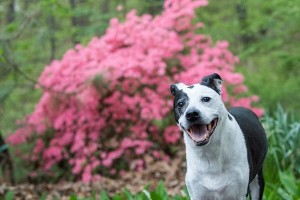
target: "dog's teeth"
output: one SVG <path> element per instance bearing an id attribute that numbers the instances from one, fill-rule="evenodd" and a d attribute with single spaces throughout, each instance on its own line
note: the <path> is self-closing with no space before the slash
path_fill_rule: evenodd
<path id="1" fill-rule="evenodd" d="M 208 139 L 210 136 L 208 132 L 205 136 L 207 136 L 204 138 Z"/>
<path id="2" fill-rule="evenodd" d="M 210 132 L 211 129 L 211 124 L 207 124 L 209 125 L 207 127 Z"/>

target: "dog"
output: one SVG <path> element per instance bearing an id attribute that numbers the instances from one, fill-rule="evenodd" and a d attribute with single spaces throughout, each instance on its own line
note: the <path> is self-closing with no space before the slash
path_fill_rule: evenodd
<path id="1" fill-rule="evenodd" d="M 251 110 L 241 107 L 234 107 L 227 110 L 221 98 L 222 78 L 215 73 L 203 78 L 201 83 L 190 85 L 186 85 L 183 83 L 172 84 L 170 88 L 171 93 L 174 97 L 173 111 L 176 122 L 183 133 L 186 150 L 186 154 L 187 170 L 185 179 L 187 187 L 191 200 L 238 200 L 247 199 L 249 193 L 252 200 L 261 200 L 263 195 L 264 188 L 263 167 L 263 163 L 267 153 L 267 140 L 265 132 L 257 116 Z"/>

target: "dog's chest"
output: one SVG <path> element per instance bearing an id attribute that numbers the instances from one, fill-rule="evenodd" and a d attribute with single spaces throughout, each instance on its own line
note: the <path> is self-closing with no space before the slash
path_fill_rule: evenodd
<path id="1" fill-rule="evenodd" d="M 226 188 L 228 185 L 229 180 L 227 176 L 223 174 L 224 175 L 209 175 L 211 176 L 200 174 L 196 174 L 196 176 L 194 176 L 195 174 L 194 172 L 193 175 L 189 176 L 189 172 L 188 174 L 187 172 L 186 181 L 188 185 L 192 185 L 192 188 L 195 188 L 195 190 L 202 191 L 201 193 L 203 194 L 214 193 L 223 193 Z"/>
<path id="2" fill-rule="evenodd" d="M 242 192 L 240 185 L 245 185 L 246 177 L 241 176 L 241 174 L 237 168 L 237 171 L 235 170 L 224 171 L 223 173 L 219 174 L 205 174 L 201 173 L 195 174 L 195 172 L 191 174 L 187 173 L 186 176 L 186 183 L 190 191 L 193 200 L 196 199 L 234 199 Z"/>
<path id="3" fill-rule="evenodd" d="M 235 122 L 231 125 L 227 124 L 226 128 L 222 129 L 228 131 L 223 131 L 221 136 L 227 136 L 222 138 L 222 143 L 219 145 L 212 142 L 207 146 L 202 148 L 201 152 L 194 150 L 188 142 L 186 136 L 185 138 L 187 146 L 186 150 L 187 154 L 187 166 L 186 183 L 192 200 L 207 199 L 240 199 L 246 195 L 249 178 L 249 167 L 247 159 L 247 151 L 243 139 L 242 131 L 235 131 L 240 129 Z M 219 136 L 217 131 L 214 136 Z"/>

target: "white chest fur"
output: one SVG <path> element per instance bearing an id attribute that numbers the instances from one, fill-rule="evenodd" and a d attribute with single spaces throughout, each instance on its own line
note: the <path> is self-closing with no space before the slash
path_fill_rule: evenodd
<path id="1" fill-rule="evenodd" d="M 247 151 L 244 137 L 236 121 L 234 119 L 231 121 L 225 121 L 218 125 L 212 136 L 210 143 L 204 146 L 199 147 L 194 145 L 194 144 L 186 134 L 184 136 L 186 147 L 187 166 L 186 183 L 192 200 L 233 199 L 246 199 L 249 177 L 249 167 L 247 157 Z"/>

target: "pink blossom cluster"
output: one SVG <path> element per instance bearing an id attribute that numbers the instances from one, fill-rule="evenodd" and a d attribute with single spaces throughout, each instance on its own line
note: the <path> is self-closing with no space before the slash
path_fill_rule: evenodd
<path id="1" fill-rule="evenodd" d="M 234 66 L 239 60 L 228 49 L 229 44 L 225 41 L 221 41 L 214 44 L 208 36 L 196 33 L 196 30 L 202 27 L 201 23 L 196 24 L 192 23 L 196 8 L 207 5 L 207 0 L 165 0 L 163 13 L 156 16 L 145 14 L 139 17 L 134 10 L 128 13 L 124 23 L 115 18 L 110 20 L 110 25 L 105 34 L 99 38 L 93 38 L 86 47 L 79 45 L 67 51 L 61 60 L 56 60 L 46 67 L 39 78 L 39 84 L 43 90 L 43 94 L 33 113 L 24 119 L 23 126 L 7 138 L 8 142 L 14 145 L 30 143 L 34 146 L 27 159 L 36 167 L 35 171 L 40 171 L 44 173 L 51 172 L 54 166 L 63 166 L 71 171 L 73 175 L 86 182 L 97 180 L 104 175 L 116 175 L 122 173 L 124 169 L 140 170 L 146 167 L 143 156 L 147 152 L 157 159 L 168 159 L 168 155 L 162 150 L 181 141 L 180 133 L 171 119 L 172 100 L 169 91 L 170 84 L 176 82 L 184 82 L 188 84 L 199 82 L 202 76 L 215 72 L 221 75 L 226 85 L 222 94 L 224 100 L 228 105 L 243 106 L 253 109 L 258 115 L 262 114 L 262 110 L 251 106 L 252 102 L 259 101 L 257 96 L 239 97 L 247 91 L 242 75 L 234 72 Z M 232 91 L 230 95 L 228 90 Z"/>

